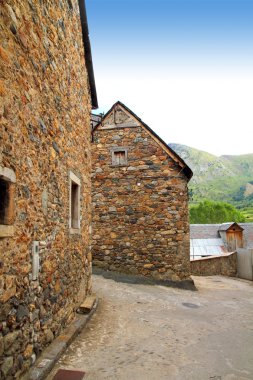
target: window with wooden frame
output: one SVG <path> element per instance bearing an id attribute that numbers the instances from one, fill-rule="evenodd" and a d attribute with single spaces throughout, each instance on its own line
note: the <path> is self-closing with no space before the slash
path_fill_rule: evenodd
<path id="1" fill-rule="evenodd" d="M 112 165 L 115 166 L 123 166 L 127 165 L 128 151 L 128 149 L 126 148 L 122 148 L 118 147 L 120 148 L 113 148 L 112 151 Z"/>

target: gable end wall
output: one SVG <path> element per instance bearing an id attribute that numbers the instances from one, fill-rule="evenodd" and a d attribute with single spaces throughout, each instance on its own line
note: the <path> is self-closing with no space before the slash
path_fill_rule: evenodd
<path id="1" fill-rule="evenodd" d="M 188 203 L 187 179 L 178 165 L 161 147 L 142 126 L 119 128 L 115 124 L 115 128 L 107 129 L 105 127 L 113 124 L 113 116 L 110 114 L 105 122 L 95 130 L 92 148 L 92 162 L 93 172 L 92 176 L 93 232 L 92 252 L 94 265 L 106 269 L 149 277 L 159 280 L 167 280 L 178 281 L 188 279 L 190 274 Z M 111 150 L 117 147 L 127 147 L 127 165 L 122 167 L 112 166 L 111 157 Z"/>

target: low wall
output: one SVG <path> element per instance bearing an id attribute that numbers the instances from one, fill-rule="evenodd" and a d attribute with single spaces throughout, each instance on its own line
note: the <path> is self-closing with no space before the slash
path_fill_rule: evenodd
<path id="1" fill-rule="evenodd" d="M 215 256 L 207 257 L 195 260 L 191 260 L 190 263 L 191 274 L 194 275 L 202 276 L 221 275 L 228 276 L 232 277 L 237 275 L 237 253 L 233 252 L 222 256 Z"/>

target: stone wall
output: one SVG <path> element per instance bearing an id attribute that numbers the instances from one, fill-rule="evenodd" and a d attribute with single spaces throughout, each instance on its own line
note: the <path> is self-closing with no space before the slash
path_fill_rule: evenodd
<path id="1" fill-rule="evenodd" d="M 140 122 L 129 115 L 123 106 L 117 106 L 103 121 L 103 126 L 99 126 L 94 133 L 92 148 L 93 171 L 92 180 L 93 192 L 92 196 L 93 206 L 93 240 L 92 244 L 93 262 L 98 267 L 115 271 L 150 277 L 158 280 L 179 281 L 189 279 L 190 271 L 189 247 L 188 199 L 187 180 L 181 168 L 165 150 L 160 142 Z M 113 159 L 114 152 L 122 148 L 127 151 L 127 163 L 117 166 Z"/>
<path id="2" fill-rule="evenodd" d="M 234 253 L 229 253 L 225 255 L 216 257 L 215 256 L 202 258 L 195 260 L 191 260 L 190 264 L 191 270 L 191 275 L 203 276 L 207 276 L 220 275 L 234 277 L 237 273 L 237 252 L 232 252 Z"/>
<path id="3" fill-rule="evenodd" d="M 1 121 L 0 134 L 0 177 L 9 179 L 7 173 L 13 173 L 12 189 L 14 187 L 13 205 L 14 221 L 0 225 L 0 352 L 1 378 L 13 379 L 16 372 L 16 379 L 31 365 L 44 347 L 49 344 L 60 331 L 74 316 L 75 309 L 90 289 L 91 256 L 89 248 L 89 238 L 91 218 L 90 173 L 91 166 L 90 151 L 90 99 L 85 61 L 78 1 L 74 0 L 62 1 L 9 0 L 0 2 L 0 114 Z M 71 233 L 69 226 L 70 170 L 81 180 L 81 227 L 79 233 Z M 40 251 L 40 270 L 38 280 L 32 281 L 32 241 L 45 241 L 45 246 Z"/>

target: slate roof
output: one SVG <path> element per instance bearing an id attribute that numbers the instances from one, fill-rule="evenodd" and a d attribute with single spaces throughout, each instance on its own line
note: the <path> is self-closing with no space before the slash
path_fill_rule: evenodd
<path id="1" fill-rule="evenodd" d="M 248 248 L 253 249 L 253 223 L 240 223 L 240 225 L 243 229 L 244 228 L 243 234 L 244 238 L 244 244 L 246 248 Z"/>
<path id="2" fill-rule="evenodd" d="M 193 239 L 211 239 L 220 238 L 219 234 L 218 230 L 219 231 L 220 224 L 191 224 L 190 227 L 190 238 Z"/>
<path id="3" fill-rule="evenodd" d="M 102 116 L 100 115 L 96 115 L 92 113 L 91 114 L 91 122 L 92 132 L 93 130 L 94 129 L 96 125 L 98 125 L 101 121 Z"/>
<path id="4" fill-rule="evenodd" d="M 230 228 L 234 226 L 235 227 L 239 227 L 239 229 L 243 230 L 242 226 L 240 226 L 242 225 L 237 223 L 231 222 L 229 223 L 224 223 L 220 225 L 219 230 L 220 231 L 226 231 L 230 229 Z"/>

